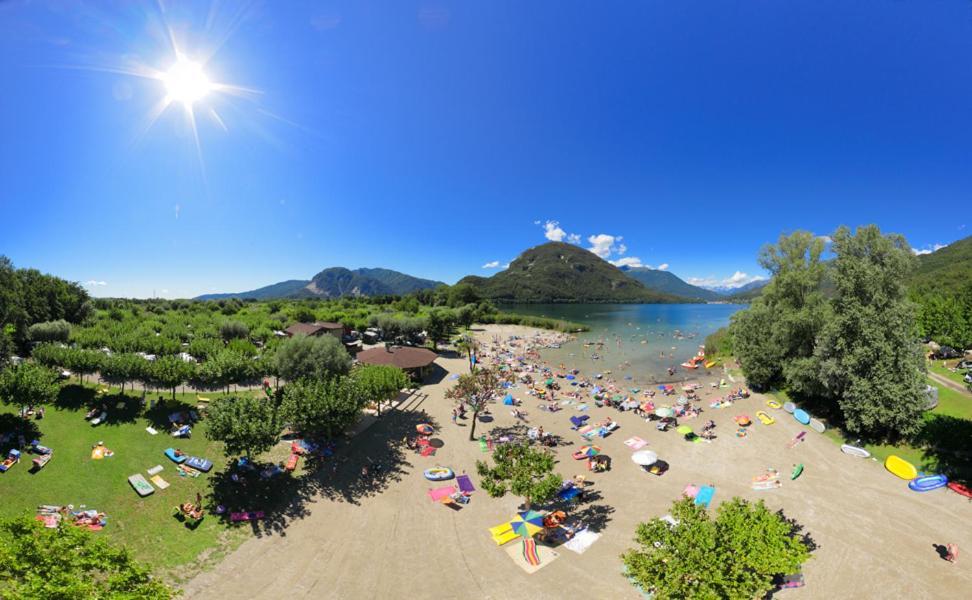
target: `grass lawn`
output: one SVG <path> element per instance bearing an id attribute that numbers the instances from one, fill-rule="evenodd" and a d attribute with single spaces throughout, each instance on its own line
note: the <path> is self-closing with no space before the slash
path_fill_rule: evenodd
<path id="1" fill-rule="evenodd" d="M 969 452 L 969 441 L 972 437 L 972 400 L 958 392 L 939 384 L 939 405 L 933 410 L 925 413 L 923 430 L 919 437 L 920 442 L 916 445 L 904 443 L 896 445 L 884 444 L 862 444 L 865 449 L 882 462 L 891 454 L 897 455 L 927 472 L 947 472 L 954 478 L 972 481 L 972 461 L 967 457 L 956 453 Z M 855 441 L 837 428 L 828 428 L 824 435 L 838 444 L 847 443 L 855 445 Z M 770 394 L 782 403 L 790 400 L 785 391 L 775 391 Z"/>
<path id="2" fill-rule="evenodd" d="M 928 370 L 953 381 L 963 386 L 967 385 L 964 379 L 965 374 L 969 372 L 965 370 L 950 370 L 950 368 L 955 368 L 959 360 L 946 361 L 947 367 L 943 366 L 942 361 L 938 360 L 927 361 Z"/>
<path id="3" fill-rule="evenodd" d="M 178 395 L 174 403 L 166 393 L 167 402 L 147 411 L 139 409 L 140 392 L 120 394 L 115 389 L 106 396 L 109 412 L 108 422 L 95 428 L 84 420 L 84 414 L 95 397 L 94 387 L 70 384 L 63 386 L 57 406 L 48 407 L 44 419 L 30 421 L 27 426 L 37 428 L 36 434 L 28 433 L 27 443 L 34 437 L 54 451 L 54 458 L 38 473 L 30 473 L 32 455 L 25 452 L 20 462 L 5 473 L 0 473 L 0 515 L 33 514 L 39 504 L 83 506 L 107 513 L 108 524 L 99 534 L 129 548 L 135 556 L 154 565 L 159 572 L 175 580 L 180 579 L 179 574 L 189 575 L 204 563 L 215 560 L 246 536 L 250 528 L 234 528 L 213 513 L 213 481 L 226 467 L 227 461 L 221 444 L 207 440 L 205 419 L 194 425 L 191 439 L 177 439 L 170 436 L 167 415 L 176 411 L 196 407 L 196 394 Z M 180 477 L 174 464 L 162 452 L 169 447 L 179 448 L 188 454 L 208 458 L 215 464 L 213 470 L 196 478 Z M 149 480 L 146 469 L 162 464 L 161 476 L 170 486 L 145 498 L 138 497 L 126 478 L 139 472 Z M 196 529 L 189 529 L 173 516 L 173 508 L 185 501 L 194 500 L 198 492 L 206 499 L 207 515 Z M 0 434 L 24 423 L 17 414 L 19 407 L 0 405 Z M 100 460 L 91 459 L 91 448 L 100 440 L 113 452 L 114 456 Z M 148 425 L 160 432 L 151 436 L 146 430 Z M 124 408 L 115 408 L 120 401 L 125 403 Z M 0 449 L 6 455 L 8 446 Z M 157 399 L 158 393 L 147 396 Z M 188 570 L 179 567 L 190 564 Z"/>

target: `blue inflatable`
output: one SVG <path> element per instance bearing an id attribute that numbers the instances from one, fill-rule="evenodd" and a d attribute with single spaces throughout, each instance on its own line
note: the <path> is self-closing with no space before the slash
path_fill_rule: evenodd
<path id="1" fill-rule="evenodd" d="M 926 492 L 946 486 L 948 482 L 948 478 L 943 475 L 927 475 L 925 476 L 920 476 L 910 481 L 908 487 L 912 490 L 918 492 Z"/>
<path id="2" fill-rule="evenodd" d="M 810 417 L 808 413 L 801 409 L 796 409 L 793 413 L 794 418 L 799 422 L 805 425 L 810 423 Z"/>

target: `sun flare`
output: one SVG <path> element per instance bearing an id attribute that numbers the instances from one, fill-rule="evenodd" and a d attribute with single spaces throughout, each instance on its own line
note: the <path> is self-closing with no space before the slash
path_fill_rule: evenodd
<path id="1" fill-rule="evenodd" d="M 212 90 L 213 86 L 205 74 L 200 64 L 192 61 L 180 58 L 161 78 L 167 92 L 169 102 L 179 102 L 188 107 L 203 98 Z"/>

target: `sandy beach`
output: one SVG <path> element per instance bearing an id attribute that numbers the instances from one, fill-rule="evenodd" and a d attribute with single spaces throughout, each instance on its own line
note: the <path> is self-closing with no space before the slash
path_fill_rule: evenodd
<path id="1" fill-rule="evenodd" d="M 753 500 L 760 499 L 802 524 L 818 547 L 804 569 L 806 588 L 779 592 L 777 598 L 954 598 L 972 586 L 972 559 L 964 554 L 955 565 L 940 559 L 932 544 L 955 543 L 967 554 L 972 548 L 972 502 L 946 490 L 916 493 L 874 461 L 845 456 L 834 442 L 800 425 L 788 413 L 766 407 L 766 398 L 756 393 L 726 409 L 709 408 L 710 401 L 728 390 L 710 388 L 707 378 L 700 392 L 703 415 L 685 422 L 699 431 L 704 420 L 715 420 L 717 439 L 710 443 L 690 443 L 674 431 L 662 432 L 633 413 L 588 404 L 592 422 L 611 416 L 621 427 L 597 443 L 613 460 L 611 471 L 590 475 L 584 462 L 572 460 L 570 454 L 586 442 L 570 428 L 569 416 L 581 414 L 572 404 L 555 413 L 541 411 L 522 385 L 512 390 L 531 427 L 539 425 L 565 442 L 553 449 L 559 459 L 558 470 L 565 478 L 584 473 L 593 483 L 589 497 L 571 512 L 601 537 L 582 555 L 556 546 L 557 557 L 529 575 L 491 540 L 488 528 L 507 521 L 516 512 L 520 498 L 491 499 L 481 490 L 460 511 L 429 501 L 426 491 L 442 484 L 425 480 L 422 471 L 438 464 L 469 473 L 476 484 L 475 462 L 488 457 L 469 437 L 469 422 L 451 423 L 452 403 L 444 398 L 452 374 L 468 372 L 468 360 L 455 356 L 439 358 L 441 381 L 427 385 L 350 442 L 348 460 L 319 474 L 337 489 L 350 488 L 368 461 L 388 461 L 384 480 L 371 491 L 310 499 L 302 512 L 279 531 L 263 532 L 184 587 L 186 598 L 479 598 L 490 599 L 587 597 L 639 599 L 640 595 L 621 574 L 619 554 L 630 547 L 637 522 L 663 515 L 688 483 L 713 485 L 717 488 L 713 506 L 736 495 Z M 432 458 L 405 451 L 388 452 L 389 440 L 399 440 L 416 422 L 432 422 L 444 444 Z M 632 452 L 623 441 L 637 435 L 671 467 L 661 478 L 647 474 L 629 459 Z M 477 333 L 481 341 L 556 335 L 518 326 L 486 326 Z M 754 413 L 763 409 L 777 420 L 773 425 L 754 424 L 745 438 L 735 437 L 734 415 Z M 782 488 L 764 492 L 750 489 L 750 479 L 771 466 L 786 474 Z M 493 422 L 477 424 L 477 435 L 518 425 L 507 406 L 491 406 Z M 805 471 L 797 481 L 787 476 L 795 463 L 804 463 Z M 788 450 L 787 443 L 803 430 L 807 440 Z"/>

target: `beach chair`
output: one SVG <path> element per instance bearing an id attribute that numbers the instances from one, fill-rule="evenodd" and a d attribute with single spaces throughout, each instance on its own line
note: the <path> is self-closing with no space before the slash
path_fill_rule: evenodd
<path id="1" fill-rule="evenodd" d="M 292 453 L 289 458 L 285 466 L 285 470 L 293 472 L 296 468 L 299 460 L 299 455 L 295 453 Z"/>

